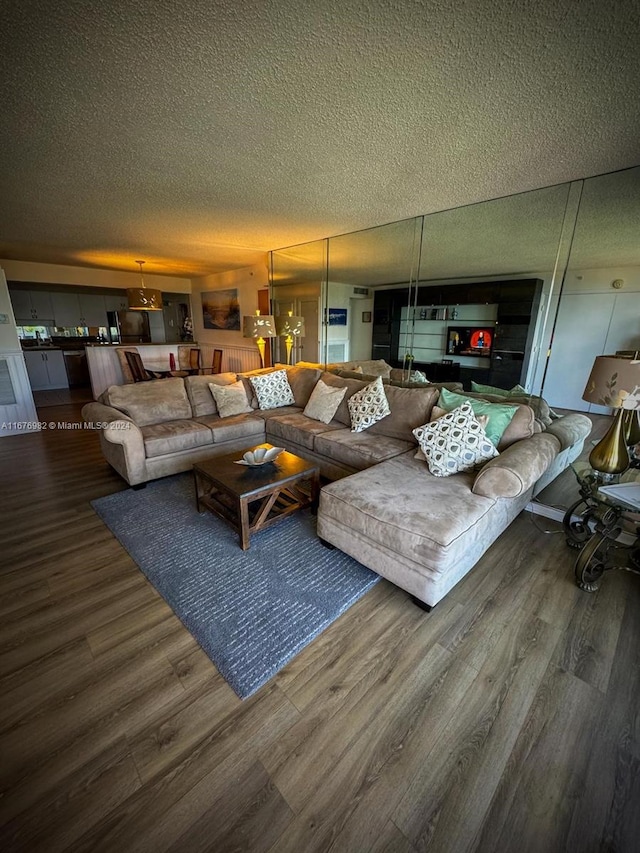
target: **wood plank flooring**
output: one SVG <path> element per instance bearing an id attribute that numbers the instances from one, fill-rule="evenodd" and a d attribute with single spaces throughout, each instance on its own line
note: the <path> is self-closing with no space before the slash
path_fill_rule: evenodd
<path id="1" fill-rule="evenodd" d="M 4 851 L 155 851 L 261 851 L 275 853 L 413 853 L 417 851 L 550 852 L 640 851 L 640 578 L 621 572 L 607 575 L 595 596 L 580 592 L 571 579 L 574 558 L 553 522 L 523 513 L 462 582 L 429 615 L 415 607 L 405 593 L 383 580 L 249 700 L 242 703 L 93 511 L 88 501 L 126 487 L 102 458 L 94 432 L 56 427 L 58 422 L 79 422 L 79 405 L 46 408 L 46 418 L 57 428 L 0 441 L 2 543 L 0 551 L 0 848 Z"/>

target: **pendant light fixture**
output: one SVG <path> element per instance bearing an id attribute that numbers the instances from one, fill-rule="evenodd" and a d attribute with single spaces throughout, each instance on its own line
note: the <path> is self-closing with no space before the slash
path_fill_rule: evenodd
<path id="1" fill-rule="evenodd" d="M 140 268 L 140 288 L 135 288 L 127 289 L 127 293 L 129 310 L 140 311 L 157 311 L 162 310 L 162 294 L 160 290 L 146 287 L 144 283 L 142 268 L 145 262 L 144 260 L 135 260 Z"/>

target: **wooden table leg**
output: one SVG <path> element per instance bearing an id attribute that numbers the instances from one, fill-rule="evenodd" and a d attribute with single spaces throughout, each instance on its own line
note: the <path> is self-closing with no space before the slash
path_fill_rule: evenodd
<path id="1" fill-rule="evenodd" d="M 238 513 L 240 521 L 240 542 L 242 550 L 248 550 L 250 546 L 250 535 L 249 512 L 249 502 L 247 498 L 241 497 L 239 500 L 238 509 Z"/>

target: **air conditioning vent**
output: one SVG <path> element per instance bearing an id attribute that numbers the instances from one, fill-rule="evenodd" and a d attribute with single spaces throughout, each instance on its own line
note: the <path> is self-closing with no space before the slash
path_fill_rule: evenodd
<path id="1" fill-rule="evenodd" d="M 368 288 L 356 287 L 354 287 L 353 291 L 354 295 L 358 295 L 367 296 L 369 295 L 369 292 Z"/>

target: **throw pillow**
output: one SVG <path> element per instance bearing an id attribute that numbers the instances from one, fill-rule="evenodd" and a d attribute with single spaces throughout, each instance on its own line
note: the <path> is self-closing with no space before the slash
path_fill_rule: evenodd
<path id="1" fill-rule="evenodd" d="M 517 411 L 517 406 L 487 402 L 479 399 L 469 399 L 465 395 L 449 391 L 445 388 L 441 388 L 438 406 L 450 412 L 465 402 L 469 402 L 476 415 L 484 414 L 488 415 L 489 419 L 486 430 L 487 436 L 496 448 L 503 434 Z"/>
<path id="2" fill-rule="evenodd" d="M 340 388 L 327 385 L 320 379 L 316 384 L 303 413 L 306 417 L 328 424 L 333 418 L 339 406 L 347 391 L 346 387 Z"/>
<path id="3" fill-rule="evenodd" d="M 249 379 L 255 391 L 258 401 L 258 405 L 261 410 L 271 409 L 295 404 L 295 399 L 287 377 L 287 370 L 278 370 L 273 372 L 257 376 L 250 376 Z"/>
<path id="4" fill-rule="evenodd" d="M 491 459 L 500 455 L 476 418 L 470 404 L 466 402 L 435 421 L 417 428 L 413 432 L 426 459 L 430 472 L 436 477 L 446 477 L 452 474 L 473 469 L 480 463 Z"/>
<path id="5" fill-rule="evenodd" d="M 248 401 L 243 381 L 239 380 L 234 383 L 227 385 L 217 385 L 213 383 L 209 383 L 209 387 L 214 398 L 221 418 L 228 417 L 253 411 Z"/>
<path id="6" fill-rule="evenodd" d="M 525 389 L 517 383 L 511 390 L 502 389 L 490 385 L 486 385 L 472 381 L 471 382 L 472 390 L 473 392 L 490 394 L 507 397 L 512 394 L 522 395 L 527 393 Z"/>
<path id="7" fill-rule="evenodd" d="M 431 413 L 430 422 L 433 422 L 446 415 L 447 411 L 437 406 L 434 406 Z M 475 417 L 486 433 L 486 429 L 488 422 L 488 415 L 479 415 Z M 416 452 L 414 458 L 423 461 L 427 461 L 420 447 Z"/>
<path id="8" fill-rule="evenodd" d="M 381 377 L 376 380 L 351 396 L 348 401 L 352 432 L 362 432 L 391 413 Z"/>

